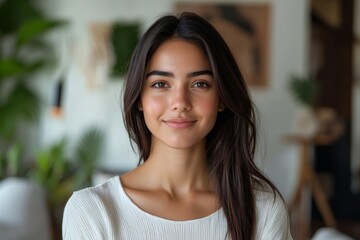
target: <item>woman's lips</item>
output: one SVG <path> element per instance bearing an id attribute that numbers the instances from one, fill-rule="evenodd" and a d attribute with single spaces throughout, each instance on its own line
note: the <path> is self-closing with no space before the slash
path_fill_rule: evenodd
<path id="1" fill-rule="evenodd" d="M 171 119 L 169 120 L 165 120 L 164 122 L 170 127 L 178 129 L 183 129 L 188 128 L 194 125 L 196 121 L 197 120 L 185 119 Z"/>

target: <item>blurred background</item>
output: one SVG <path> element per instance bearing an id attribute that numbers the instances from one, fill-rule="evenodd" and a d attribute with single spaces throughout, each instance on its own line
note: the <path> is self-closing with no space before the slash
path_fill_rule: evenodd
<path id="1" fill-rule="evenodd" d="M 229 1 L 131 0 L 108 0 L 96 1 L 74 0 L 51 1 L 39 0 L 0 0 L 0 239 L 61 239 L 61 224 L 64 205 L 73 191 L 100 183 L 113 176 L 122 174 L 136 166 L 138 158 L 130 143 L 122 121 L 121 96 L 126 65 L 139 37 L 154 20 L 165 13 L 188 10 L 197 12 L 217 27 L 230 46 L 245 76 L 260 119 L 259 147 L 256 156 L 257 164 L 277 186 L 288 204 L 294 239 L 360 239 L 360 0 L 235 0 Z"/>

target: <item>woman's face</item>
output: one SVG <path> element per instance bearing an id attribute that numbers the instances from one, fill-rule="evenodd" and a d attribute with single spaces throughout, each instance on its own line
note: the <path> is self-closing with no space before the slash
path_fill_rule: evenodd
<path id="1" fill-rule="evenodd" d="M 183 40 L 174 38 L 163 43 L 155 52 L 149 62 L 143 88 L 141 94 L 140 110 L 143 111 L 145 122 L 152 135 L 152 145 L 159 144 L 165 145 L 174 148 L 191 148 L 204 141 L 206 136 L 214 126 L 219 108 L 219 98 L 210 64 L 202 49 L 190 42 Z"/>

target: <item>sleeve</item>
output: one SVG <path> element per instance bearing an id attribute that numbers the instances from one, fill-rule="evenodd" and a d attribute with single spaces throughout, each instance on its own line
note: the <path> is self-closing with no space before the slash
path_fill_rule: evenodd
<path id="1" fill-rule="evenodd" d="M 68 201 L 65 207 L 63 218 L 62 229 L 62 236 L 64 240 L 75 240 L 86 239 L 93 240 L 106 239 L 104 232 L 102 227 L 103 225 L 101 221 L 102 217 L 96 205 L 96 201 L 91 194 L 86 194 L 86 192 L 75 192 Z"/>
<path id="2" fill-rule="evenodd" d="M 258 208 L 258 214 L 257 239 L 262 240 L 292 240 L 290 229 L 290 221 L 288 212 L 284 202 L 282 198 L 278 195 L 276 195 L 275 199 L 272 197 L 265 200 L 261 201 L 260 205 Z"/>

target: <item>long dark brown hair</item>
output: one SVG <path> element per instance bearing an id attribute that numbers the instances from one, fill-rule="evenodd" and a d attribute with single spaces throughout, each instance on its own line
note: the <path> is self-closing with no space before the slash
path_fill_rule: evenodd
<path id="1" fill-rule="evenodd" d="M 126 79 L 123 104 L 125 125 L 130 137 L 137 146 L 140 154 L 140 163 L 147 160 L 150 154 L 151 134 L 144 121 L 143 113 L 139 109 L 140 95 L 145 78 L 147 66 L 152 56 L 159 46 L 167 40 L 175 37 L 195 43 L 203 49 L 210 62 L 221 103 L 225 106 L 225 110 L 219 113 L 214 127 L 206 138 L 206 147 L 207 164 L 219 199 L 228 223 L 228 232 L 233 240 L 248 239 L 253 239 L 256 220 L 256 210 L 254 191 L 258 186 L 269 186 L 275 194 L 276 189 L 272 183 L 261 173 L 254 163 L 254 157 L 256 142 L 256 122 L 253 104 L 243 77 L 233 56 L 224 40 L 211 24 L 199 16 L 193 13 L 183 13 L 178 16 L 166 15 L 157 20 L 144 34 L 141 38 L 130 62 Z"/>

